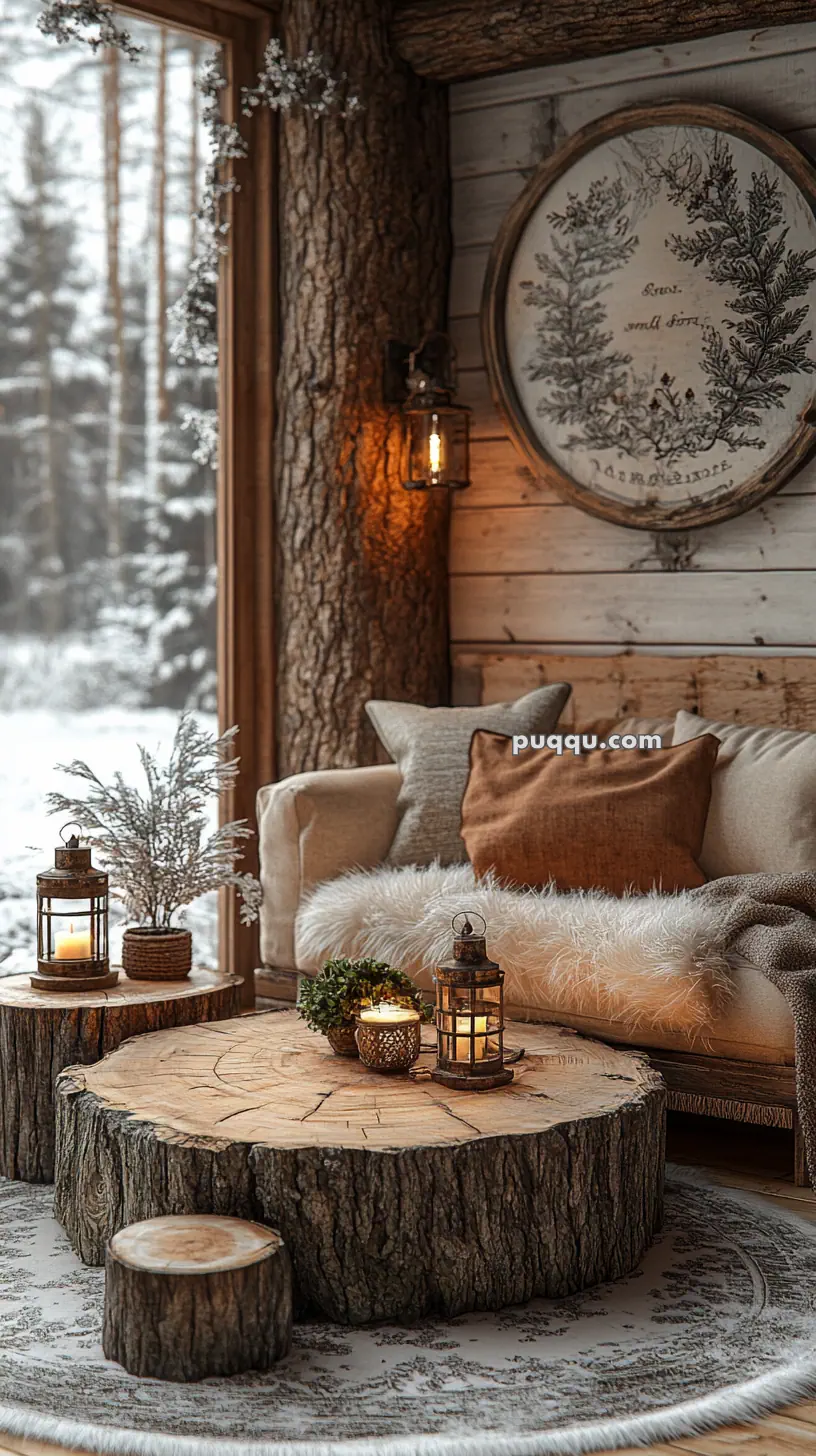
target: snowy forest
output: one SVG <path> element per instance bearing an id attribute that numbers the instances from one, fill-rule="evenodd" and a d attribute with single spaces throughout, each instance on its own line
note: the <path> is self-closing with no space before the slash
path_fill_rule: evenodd
<path id="1" fill-rule="evenodd" d="M 97 663 L 84 696 L 79 671 L 70 672 L 70 707 L 96 706 L 96 680 L 131 704 L 214 707 L 214 490 L 212 469 L 192 459 L 196 438 L 182 426 L 188 409 L 214 405 L 215 379 L 173 364 L 168 355 L 167 308 L 183 287 L 194 238 L 193 230 L 204 157 L 195 79 L 204 47 L 193 38 L 144 24 L 131 27 L 146 51 L 132 64 L 116 50 L 60 49 L 36 30 L 37 0 L 4 0 L 0 37 L 0 85 L 7 169 L 0 204 L 0 627 L 3 638 L 1 702 L 39 687 L 22 669 L 37 657 L 47 660 L 50 696 L 65 691 L 54 679 L 81 646 L 81 659 Z"/>
<path id="2" fill-rule="evenodd" d="M 0 771 L 6 833 L 0 860 L 0 967 L 10 969 L 14 950 L 31 950 L 35 871 L 48 865 L 58 826 L 46 818 L 42 800 L 57 784 L 52 766 L 78 754 L 103 774 L 136 766 L 135 743 L 170 742 L 178 709 L 190 705 L 209 718 L 215 709 L 215 473 L 189 426 L 190 413 L 215 409 L 216 370 L 174 363 L 167 309 L 182 291 L 195 241 L 195 220 L 208 150 L 195 81 L 211 51 L 206 42 L 156 25 L 127 23 L 144 50 L 134 64 L 118 51 L 59 46 L 37 30 L 38 0 L 2 0 L 0 7 L 0 98 L 5 162 L 0 194 Z"/>

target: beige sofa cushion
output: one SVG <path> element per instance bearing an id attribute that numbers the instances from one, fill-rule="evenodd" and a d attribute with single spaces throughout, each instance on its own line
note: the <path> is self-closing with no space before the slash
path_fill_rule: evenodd
<path id="1" fill-rule="evenodd" d="M 256 796 L 263 899 L 260 917 L 260 947 L 263 964 L 282 969 L 297 969 L 294 936 L 296 911 L 304 896 L 316 885 L 355 867 L 370 868 L 384 859 L 397 826 L 397 801 L 401 779 L 395 764 L 356 769 L 319 771 L 295 775 L 261 788 Z"/>
<path id="2" fill-rule="evenodd" d="M 673 745 L 674 718 L 650 718 L 628 717 L 615 723 L 613 730 L 622 736 L 628 734 L 639 736 L 647 734 L 660 736 L 663 748 Z"/>
<path id="3" fill-rule="evenodd" d="M 750 962 L 732 965 L 734 992 L 732 999 L 718 1014 L 711 1028 L 703 1035 L 692 1036 L 679 1031 L 654 1030 L 642 1025 L 634 1030 L 623 1021 L 571 1014 L 561 1008 L 550 1011 L 540 1006 L 533 1008 L 513 999 L 513 987 L 507 987 L 506 1016 L 510 1019 L 550 1022 L 571 1027 L 584 1034 L 623 1044 L 670 1051 L 684 1052 L 779 1065 L 794 1065 L 794 1027 L 788 1004 L 780 991 Z"/>
<path id="4" fill-rule="evenodd" d="M 460 834 L 460 811 L 469 771 L 469 748 L 473 733 L 480 728 L 510 735 L 542 735 L 553 731 L 571 690 L 567 683 L 539 687 L 516 701 L 468 708 L 428 708 L 408 703 L 370 700 L 365 708 L 382 743 L 400 769 L 403 781 L 399 801 L 399 824 L 386 860 L 393 866 L 426 865 L 438 859 L 443 865 L 466 862 L 467 856 Z"/>
<path id="5" fill-rule="evenodd" d="M 713 722 L 681 710 L 675 719 L 674 742 L 678 744 L 704 734 L 715 734 L 722 743 L 713 774 L 712 795 L 700 861 L 701 868 L 709 878 L 755 872 L 782 873 L 816 869 L 816 734 Z"/>

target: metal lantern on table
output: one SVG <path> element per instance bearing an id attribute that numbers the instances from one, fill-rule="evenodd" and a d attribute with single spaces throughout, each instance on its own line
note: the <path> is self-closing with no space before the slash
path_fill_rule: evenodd
<path id="1" fill-rule="evenodd" d="M 472 917 L 481 922 L 482 934 L 474 930 L 470 915 L 463 912 L 453 918 L 453 958 L 437 967 L 435 975 L 436 995 L 437 1065 L 432 1074 L 435 1081 L 456 1089 L 478 1091 L 501 1087 L 512 1081 L 514 1071 L 504 1066 L 503 1029 L 503 991 L 504 971 L 486 956 L 485 921 L 478 914 Z"/>
<path id="2" fill-rule="evenodd" d="M 65 830 L 75 826 L 68 825 L 60 832 L 64 842 L 54 850 L 54 867 L 37 875 L 37 925 L 38 941 L 37 974 L 30 977 L 34 989 L 64 992 L 105 989 L 118 983 L 118 972 L 110 969 L 108 942 L 108 875 L 92 866 L 90 848 L 81 846 L 77 834 L 64 839 Z"/>

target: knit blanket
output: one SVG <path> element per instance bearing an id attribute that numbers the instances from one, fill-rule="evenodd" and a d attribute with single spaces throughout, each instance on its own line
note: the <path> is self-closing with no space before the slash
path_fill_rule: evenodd
<path id="1" fill-rule="evenodd" d="M 794 1020 L 797 1106 L 812 1184 L 816 1185 L 816 874 L 802 872 L 782 875 L 755 874 L 720 878 L 687 893 L 706 909 L 717 908 L 722 918 L 717 937 L 723 953 L 742 956 L 751 961 L 785 996 Z"/>

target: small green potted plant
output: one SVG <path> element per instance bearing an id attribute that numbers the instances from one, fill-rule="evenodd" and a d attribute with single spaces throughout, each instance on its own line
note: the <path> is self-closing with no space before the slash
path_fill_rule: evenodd
<path id="1" fill-rule="evenodd" d="M 238 872 L 242 842 L 253 834 L 244 820 L 225 823 L 210 834 L 209 802 L 227 792 L 237 777 L 239 760 L 233 756 L 236 727 L 217 737 L 202 730 L 190 712 L 180 716 L 169 758 L 163 766 L 145 747 L 138 748 L 145 781 L 142 790 L 126 783 L 120 772 L 106 786 L 84 761 L 56 767 L 87 785 L 84 799 L 54 792 L 48 795 L 49 812 L 67 814 L 82 827 L 87 843 L 97 851 L 98 862 L 109 873 L 114 896 L 123 902 L 131 926 L 124 931 L 122 961 L 126 974 L 135 979 L 173 980 L 186 978 L 192 966 L 192 933 L 175 920 L 181 911 L 201 895 L 224 886 L 234 886 L 242 900 L 241 918 L 246 925 L 258 918 L 261 894 L 259 882 L 250 874 Z"/>
<path id="2" fill-rule="evenodd" d="M 387 1002 L 419 1011 L 424 1021 L 432 1018 L 432 1009 L 423 1003 L 420 992 L 408 975 L 386 963 L 369 958 L 355 959 L 339 957 L 325 962 L 317 976 L 301 983 L 298 1010 L 310 1029 L 325 1034 L 335 1054 L 353 1057 L 358 1055 L 355 1039 L 355 1016 L 361 1009 Z"/>

